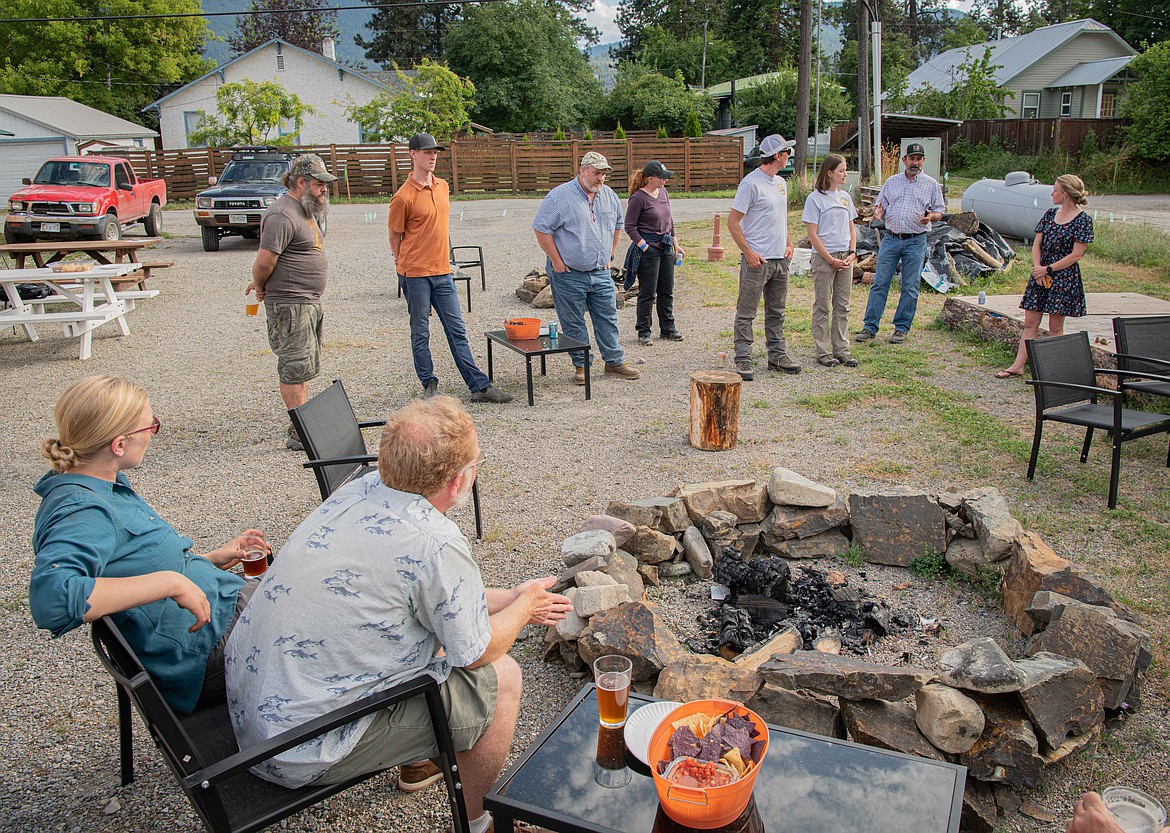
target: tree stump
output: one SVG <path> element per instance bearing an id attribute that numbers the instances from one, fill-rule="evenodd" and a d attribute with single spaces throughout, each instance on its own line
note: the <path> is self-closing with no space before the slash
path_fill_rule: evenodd
<path id="1" fill-rule="evenodd" d="M 692 446 L 699 449 L 716 451 L 734 448 L 737 442 L 740 399 L 742 380 L 738 373 L 728 371 L 706 370 L 694 372 L 691 376 L 690 416 L 689 442 Z"/>

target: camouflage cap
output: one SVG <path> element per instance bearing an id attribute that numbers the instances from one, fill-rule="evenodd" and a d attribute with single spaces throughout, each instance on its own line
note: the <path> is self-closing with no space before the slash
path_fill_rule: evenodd
<path id="1" fill-rule="evenodd" d="M 605 156 L 595 151 L 591 151 L 584 154 L 581 160 L 580 167 L 591 167 L 598 170 L 612 170 L 612 166 L 608 162 Z"/>
<path id="2" fill-rule="evenodd" d="M 328 172 L 321 157 L 314 154 L 304 154 L 295 159 L 289 171 L 289 179 L 294 180 L 301 177 L 309 177 L 324 182 L 335 182 L 338 178 Z"/>

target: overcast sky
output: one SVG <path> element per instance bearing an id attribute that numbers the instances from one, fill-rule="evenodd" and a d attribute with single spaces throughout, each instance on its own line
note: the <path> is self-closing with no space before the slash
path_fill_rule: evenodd
<path id="1" fill-rule="evenodd" d="M 594 9 L 586 15 L 587 21 L 601 32 L 599 43 L 606 43 L 619 40 L 621 35 L 615 20 L 619 1 L 615 0 L 611 2 L 604 2 L 604 0 L 594 0 Z M 972 4 L 971 0 L 947 0 L 946 5 L 965 11 L 969 10 Z"/>

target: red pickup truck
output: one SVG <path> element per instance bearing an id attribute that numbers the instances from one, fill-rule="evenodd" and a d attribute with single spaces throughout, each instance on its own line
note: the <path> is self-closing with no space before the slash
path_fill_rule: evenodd
<path id="1" fill-rule="evenodd" d="M 26 187 L 9 197 L 9 211 L 4 223 L 4 238 L 7 243 L 30 242 L 37 239 L 119 239 L 124 226 L 142 221 L 148 236 L 159 236 L 162 226 L 162 206 L 166 204 L 166 185 L 162 179 L 138 179 L 127 161 L 120 158 L 96 156 L 69 156 L 50 159 L 43 164 L 34 178 L 22 180 Z"/>

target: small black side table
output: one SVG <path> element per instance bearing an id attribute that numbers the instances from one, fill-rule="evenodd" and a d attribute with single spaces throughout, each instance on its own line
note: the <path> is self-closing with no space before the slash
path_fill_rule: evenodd
<path id="1" fill-rule="evenodd" d="M 489 381 L 493 380 L 493 341 L 525 356 L 526 362 L 528 402 L 529 406 L 534 406 L 532 359 L 536 356 L 540 356 L 540 373 L 547 376 L 545 356 L 553 354 L 583 349 L 585 366 L 585 400 L 591 400 L 590 359 L 590 345 L 561 334 L 555 339 L 551 339 L 545 334 L 535 339 L 517 340 L 510 340 L 504 330 L 486 331 L 487 347 L 487 373 Z"/>

